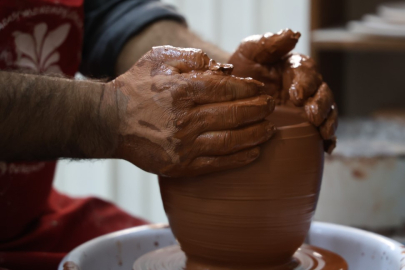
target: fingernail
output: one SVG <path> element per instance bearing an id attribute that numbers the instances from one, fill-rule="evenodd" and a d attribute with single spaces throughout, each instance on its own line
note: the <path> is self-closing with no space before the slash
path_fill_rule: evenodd
<path id="1" fill-rule="evenodd" d="M 176 123 L 176 125 L 177 127 L 182 125 L 184 122 L 183 120 L 178 120 Z"/>

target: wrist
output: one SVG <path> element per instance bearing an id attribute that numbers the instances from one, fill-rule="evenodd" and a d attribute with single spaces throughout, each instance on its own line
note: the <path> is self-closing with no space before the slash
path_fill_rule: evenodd
<path id="1" fill-rule="evenodd" d="M 118 106 L 118 102 L 115 88 L 113 83 L 104 83 L 92 81 L 79 81 L 79 88 L 80 94 L 83 98 L 82 111 L 79 115 L 78 124 L 79 126 L 83 126 L 81 134 L 79 138 L 80 148 L 82 149 L 83 153 L 86 158 L 111 158 L 117 147 L 118 143 L 118 131 L 119 125 Z"/>

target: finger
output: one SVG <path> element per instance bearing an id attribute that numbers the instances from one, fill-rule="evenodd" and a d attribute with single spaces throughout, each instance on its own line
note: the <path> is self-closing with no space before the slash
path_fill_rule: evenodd
<path id="1" fill-rule="evenodd" d="M 297 106 L 303 106 L 306 100 L 310 97 L 315 94 L 322 82 L 322 76 L 317 72 L 316 65 L 313 59 L 309 58 L 309 57 L 297 54 L 292 54 L 288 59 L 285 64 L 285 75 L 283 78 L 283 88 L 288 87 L 289 89 L 290 100 Z"/>
<path id="2" fill-rule="evenodd" d="M 328 117 L 325 121 L 320 127 L 319 129 L 322 137 L 325 140 L 329 140 L 333 138 L 338 125 L 338 116 L 336 104 L 334 104 L 333 106 L 332 104 L 331 110 L 328 116 Z"/>
<path id="3" fill-rule="evenodd" d="M 260 96 L 236 101 L 205 105 L 200 106 L 194 109 L 187 119 L 184 124 L 188 126 L 194 126 L 199 132 L 216 131 L 227 130 L 236 128 L 255 122 L 261 121 L 271 113 L 274 109 L 275 103 L 273 97 L 266 95 L 262 95 Z"/>
<path id="4" fill-rule="evenodd" d="M 236 130 L 216 131 L 207 132 L 197 137 L 194 143 L 194 147 L 196 156 L 211 156 L 228 155 L 240 151 L 244 149 L 251 148 L 267 141 L 275 132 L 275 127 L 270 121 L 264 121 L 257 124 Z"/>
<path id="5" fill-rule="evenodd" d="M 298 41 L 300 34 L 299 32 L 294 32 L 289 29 L 285 29 L 275 34 L 271 33 L 267 33 L 263 35 L 257 35 L 251 36 L 243 40 L 238 50 L 243 56 L 257 63 L 264 64 L 272 64 L 279 60 L 293 49 Z"/>
<path id="6" fill-rule="evenodd" d="M 308 119 L 312 123 L 316 126 L 320 126 L 324 122 L 328 115 L 334 102 L 333 96 L 332 92 L 326 83 L 323 83 L 313 97 L 308 99 L 307 103 L 305 105 L 305 109 Z"/>
<path id="7" fill-rule="evenodd" d="M 325 140 L 324 143 L 324 151 L 328 153 L 329 154 L 331 154 L 335 148 L 336 146 L 337 140 L 335 136 L 334 136 L 329 140 Z"/>
<path id="8" fill-rule="evenodd" d="M 190 75 L 190 84 L 193 88 L 193 101 L 197 104 L 203 104 L 214 103 L 238 100 L 239 99 L 243 99 L 259 95 L 263 87 L 263 83 L 257 81 L 250 78 L 243 78 L 232 76 L 226 76 L 213 74 L 211 71 L 207 71 L 199 74 Z"/>
<path id="9" fill-rule="evenodd" d="M 225 170 L 231 169 L 244 166 L 252 162 L 258 158 L 260 154 L 260 147 L 254 147 L 256 148 L 241 151 L 233 154 L 224 156 L 202 157 L 197 158 L 189 165 L 190 171 L 193 175 L 191 176 L 199 175 Z"/>
<path id="10" fill-rule="evenodd" d="M 224 73 L 231 73 L 233 66 L 229 64 L 221 64 L 214 61 L 209 58 L 206 53 L 199 49 L 191 48 L 179 48 L 171 46 L 165 45 L 167 46 L 161 46 L 153 47 L 151 51 L 151 56 L 156 62 L 156 60 L 163 64 L 174 68 L 180 73 L 186 73 L 191 71 L 195 71 L 216 70 L 227 71 Z"/>

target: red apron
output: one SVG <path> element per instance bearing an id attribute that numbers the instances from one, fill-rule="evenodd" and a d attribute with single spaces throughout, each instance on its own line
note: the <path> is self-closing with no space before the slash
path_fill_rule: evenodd
<path id="1" fill-rule="evenodd" d="M 0 268 L 4 267 L 11 270 L 28 269 L 55 269 L 65 254 L 76 246 L 94 237 L 124 228 L 145 224 L 144 221 L 131 217 L 111 204 L 95 198 L 73 199 L 58 193 L 52 189 L 52 184 L 56 162 L 24 162 L 8 163 L 0 161 Z M 0 0 L 0 70 L 27 69 L 39 73 L 63 73 L 68 76 L 73 76 L 78 69 L 80 63 L 83 28 L 83 0 Z"/>

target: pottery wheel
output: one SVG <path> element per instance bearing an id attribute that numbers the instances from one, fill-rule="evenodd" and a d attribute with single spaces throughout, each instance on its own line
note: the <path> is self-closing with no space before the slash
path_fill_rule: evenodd
<path id="1" fill-rule="evenodd" d="M 343 258 L 336 254 L 326 250 L 308 245 L 304 244 L 298 249 L 294 255 L 294 257 L 299 263 L 298 267 L 289 268 L 285 268 L 291 270 L 348 270 L 347 264 Z M 136 260 L 133 266 L 133 270 L 184 270 L 186 263 L 186 257 L 184 253 L 177 244 L 147 253 Z"/>

